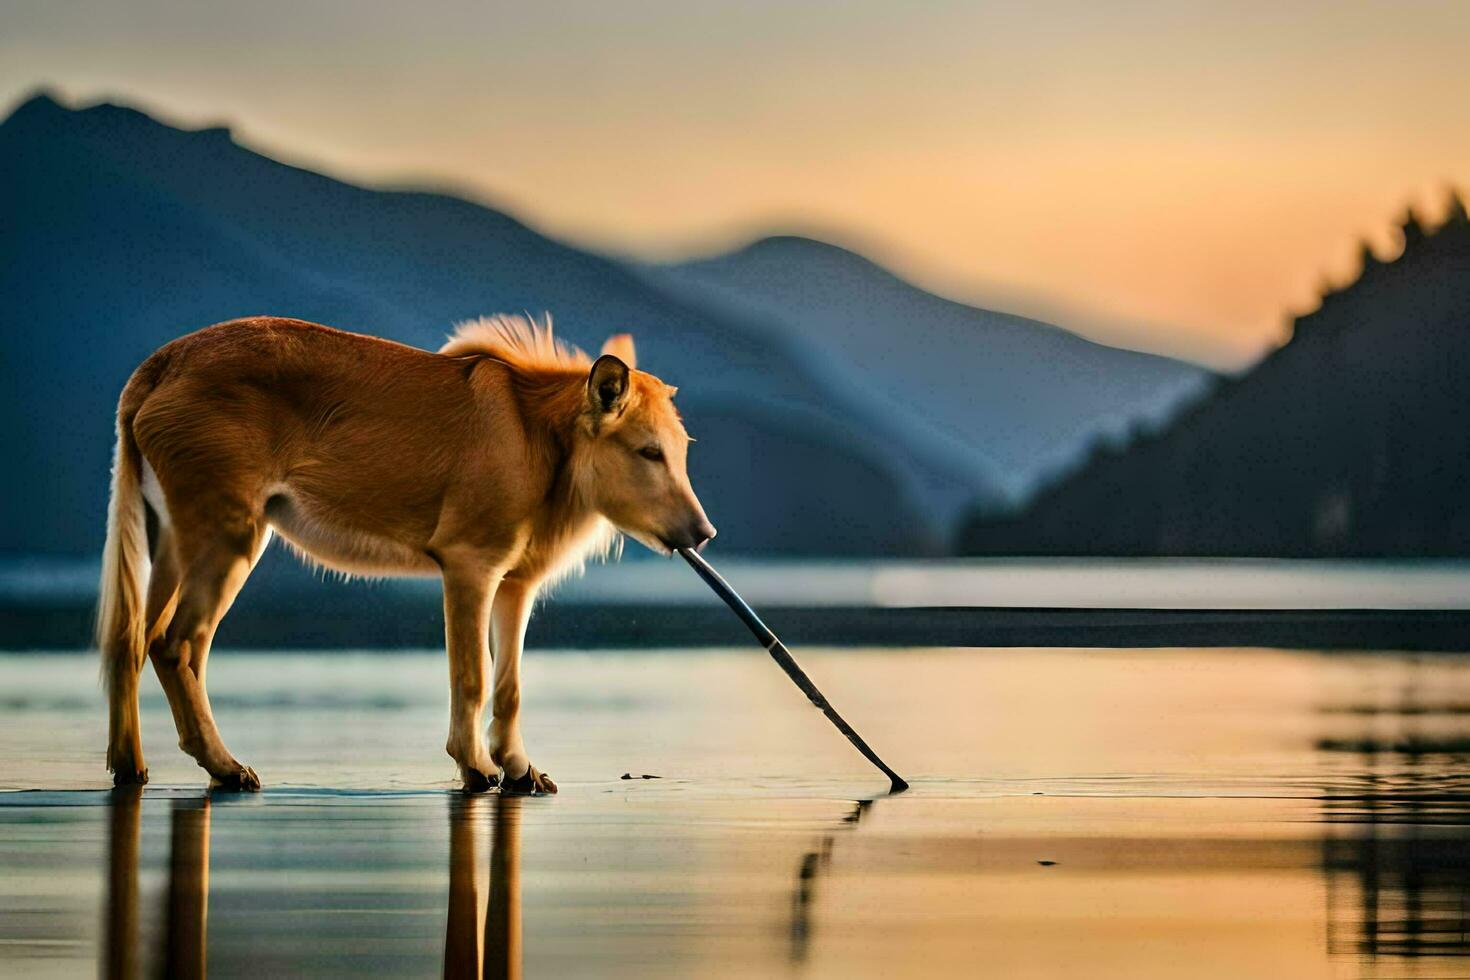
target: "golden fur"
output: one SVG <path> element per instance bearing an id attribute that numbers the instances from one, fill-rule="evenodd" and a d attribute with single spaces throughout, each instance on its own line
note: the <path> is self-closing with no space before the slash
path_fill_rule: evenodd
<path id="1" fill-rule="evenodd" d="M 554 783 L 530 766 L 518 733 L 519 659 L 530 608 L 543 585 L 609 543 L 619 529 L 658 550 L 700 545 L 715 534 L 687 481 L 687 437 L 671 402 L 673 388 L 634 367 L 632 339 L 614 336 L 597 362 L 554 339 L 550 322 L 500 315 L 462 324 L 438 354 L 301 321 L 263 317 L 218 324 L 165 345 L 140 366 L 122 392 L 98 624 L 111 707 L 108 764 L 119 782 L 146 780 L 138 734 L 137 681 L 146 651 L 176 713 L 181 744 L 216 780 L 254 789 L 259 779 L 227 752 L 211 717 L 203 674 L 213 633 L 273 532 L 311 561 L 351 575 L 441 574 L 452 685 L 450 752 L 469 785 L 488 786 L 501 770 L 514 786 L 554 791 Z M 478 730 L 488 692 L 484 654 L 494 642 L 493 715 L 488 746 Z M 145 505 L 158 517 L 159 533 L 150 557 L 145 528 Z"/>
<path id="2" fill-rule="evenodd" d="M 495 357 L 524 370 L 571 368 L 590 369 L 591 359 L 579 349 L 561 342 L 554 337 L 551 317 L 548 313 L 540 324 L 530 316 L 498 314 L 459 323 L 452 337 L 438 350 L 440 354 L 451 357 L 479 354 Z"/>

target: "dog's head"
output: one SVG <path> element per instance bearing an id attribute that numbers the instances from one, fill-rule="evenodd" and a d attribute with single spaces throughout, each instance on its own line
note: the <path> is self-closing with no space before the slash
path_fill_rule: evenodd
<path id="1" fill-rule="evenodd" d="M 619 530 L 665 556 L 680 547 L 702 548 L 716 533 L 690 483 L 686 466 L 690 439 L 672 402 L 676 389 L 652 375 L 635 369 L 636 357 L 631 336 L 623 333 L 610 338 L 588 372 L 581 428 L 584 441 L 577 471 L 584 499 Z"/>

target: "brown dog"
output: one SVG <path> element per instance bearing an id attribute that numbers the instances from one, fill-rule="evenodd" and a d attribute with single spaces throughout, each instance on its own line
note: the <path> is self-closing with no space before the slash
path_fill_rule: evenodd
<path id="1" fill-rule="evenodd" d="M 218 783 L 256 790 L 260 780 L 227 751 L 213 720 L 204 682 L 211 638 L 274 531 L 307 559 L 353 575 L 442 574 L 451 683 L 451 721 L 447 748 L 468 788 L 489 789 L 503 775 L 507 788 L 553 792 L 556 785 L 531 765 L 518 730 L 519 666 L 525 629 L 538 589 L 625 533 L 659 552 L 701 545 L 716 535 L 690 485 L 685 466 L 689 440 L 671 400 L 675 389 L 636 369 L 631 337 L 613 336 L 596 362 L 554 341 L 549 324 L 501 316 L 463 325 L 438 354 L 296 320 L 262 317 L 219 324 L 178 339 L 157 351 L 136 370 L 122 393 L 97 625 L 111 707 L 108 764 L 116 783 L 146 782 L 139 730 L 138 682 L 145 650 L 169 699 L 183 747 Z M 488 743 L 480 731 L 487 693 L 494 689 Z M 157 517 L 158 534 L 150 554 L 144 508 Z M 487 648 L 493 646 L 493 686 L 487 683 Z"/>

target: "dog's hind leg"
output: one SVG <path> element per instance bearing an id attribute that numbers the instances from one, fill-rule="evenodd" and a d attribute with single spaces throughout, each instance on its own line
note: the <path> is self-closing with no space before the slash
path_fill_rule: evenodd
<path id="1" fill-rule="evenodd" d="M 108 757 L 117 784 L 141 784 L 147 782 L 147 772 L 143 764 L 139 707 L 139 680 L 147 648 L 162 636 L 172 618 L 179 589 L 178 563 L 169 527 L 162 525 L 152 551 L 145 607 L 145 646 L 137 660 L 118 658 L 110 665 L 114 673 L 109 684 L 111 703 L 111 728 Z"/>
<path id="2" fill-rule="evenodd" d="M 138 708 L 138 686 L 142 663 L 141 659 L 136 663 L 126 665 L 126 673 L 118 674 L 110 688 L 114 699 L 113 714 L 130 718 L 130 723 L 124 727 L 125 737 L 114 736 L 109 753 L 120 782 L 147 782 L 147 772 L 143 769 Z M 161 640 L 173 616 L 176 607 L 180 582 L 178 561 L 170 530 L 165 526 L 160 529 L 153 553 L 146 602 L 146 648 Z M 131 779 L 124 778 L 124 773 L 135 773 Z"/>
<path id="3" fill-rule="evenodd" d="M 525 634 L 536 595 L 536 587 L 509 580 L 503 583 L 495 595 L 492 612 L 494 667 L 493 715 L 490 730 L 490 743 L 493 760 L 505 773 L 505 788 L 523 792 L 556 793 L 557 787 L 549 777 L 532 766 L 524 748 L 519 725 L 520 691 L 520 666 Z"/>
<path id="4" fill-rule="evenodd" d="M 141 724 L 139 708 L 139 678 L 142 662 L 129 657 L 116 657 L 104 668 L 111 673 L 107 680 L 109 703 L 109 737 L 107 753 L 107 764 L 113 775 L 115 785 L 141 785 L 148 781 L 141 741 Z"/>
<path id="5" fill-rule="evenodd" d="M 226 748 L 216 727 L 204 685 L 203 670 L 216 628 L 245 582 L 259 553 L 264 531 L 258 518 L 242 508 L 223 508 L 228 517 L 222 523 L 217 510 L 209 523 L 193 522 L 191 531 L 176 523 L 176 553 L 183 572 L 173 617 L 162 634 L 149 644 L 149 654 L 173 711 L 181 748 L 195 759 L 220 785 L 254 791 L 260 784 L 254 770 L 240 764 Z"/>

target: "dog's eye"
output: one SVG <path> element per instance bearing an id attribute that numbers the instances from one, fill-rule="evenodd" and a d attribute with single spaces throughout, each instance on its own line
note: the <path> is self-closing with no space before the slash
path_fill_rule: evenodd
<path id="1" fill-rule="evenodd" d="M 638 454 L 645 459 L 654 462 L 661 462 L 664 458 L 664 454 L 661 448 L 655 445 L 642 448 L 638 450 Z"/>

